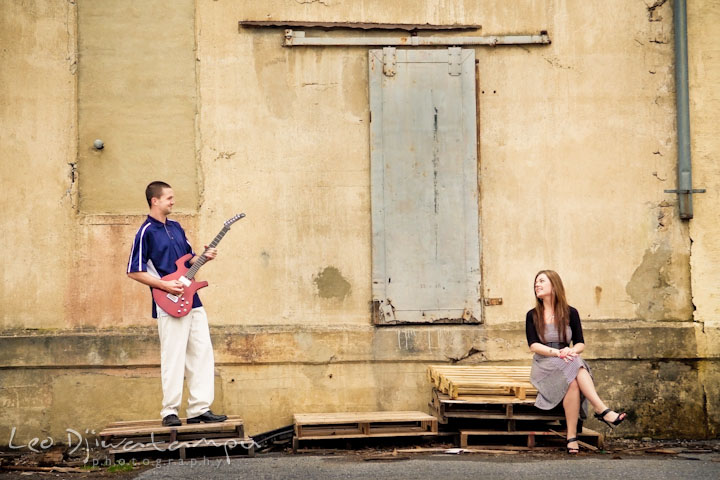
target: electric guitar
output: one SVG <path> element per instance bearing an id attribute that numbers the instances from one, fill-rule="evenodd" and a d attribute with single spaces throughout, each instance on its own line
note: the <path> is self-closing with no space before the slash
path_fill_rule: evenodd
<path id="1" fill-rule="evenodd" d="M 166 281 L 175 280 L 180 281 L 184 286 L 182 294 L 175 295 L 164 290 L 156 288 L 152 288 L 152 296 L 157 305 L 170 315 L 177 318 L 182 317 L 188 314 L 192 308 L 193 298 L 195 292 L 201 288 L 208 286 L 208 281 L 198 282 L 194 280 L 194 276 L 202 266 L 206 263 L 207 259 L 203 253 L 194 263 L 189 269 L 185 264 L 192 258 L 192 254 L 187 254 L 183 256 L 176 261 L 177 271 L 161 278 Z M 230 226 L 237 221 L 245 217 L 245 213 L 240 213 L 224 222 L 224 226 L 209 245 L 208 248 L 215 248 L 230 229 Z"/>

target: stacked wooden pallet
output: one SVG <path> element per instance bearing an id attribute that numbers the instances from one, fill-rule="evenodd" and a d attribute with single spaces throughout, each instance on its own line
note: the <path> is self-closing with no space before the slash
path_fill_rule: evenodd
<path id="1" fill-rule="evenodd" d="M 178 457 L 184 459 L 188 453 L 201 450 L 204 452 L 210 450 L 217 455 L 240 454 L 254 456 L 254 442 L 245 436 L 243 420 L 237 416 L 229 416 L 225 422 L 217 423 L 186 424 L 186 419 L 181 419 L 183 425 L 172 427 L 163 426 L 161 420 L 147 420 L 116 422 L 109 425 L 98 434 L 103 446 L 108 448 L 108 453 L 112 461 L 118 456 L 133 456 L 142 458 L 150 453 L 154 457 Z"/>
<path id="2" fill-rule="evenodd" d="M 563 420 L 564 416 L 562 409 L 555 409 L 547 411 L 538 409 L 534 405 L 535 398 L 520 399 L 510 396 L 463 397 L 465 399 L 452 399 L 447 395 L 433 389 L 432 400 L 429 404 L 431 410 L 437 417 L 440 423 L 447 424 L 450 419 L 505 420 L 508 430 L 514 430 L 516 422 L 533 421 L 549 422 Z"/>
<path id="3" fill-rule="evenodd" d="M 295 434 L 293 438 L 293 451 L 297 451 L 300 441 L 310 440 L 345 439 L 383 437 L 428 436 L 438 434 L 438 423 L 435 417 L 421 412 L 413 411 L 383 411 L 379 412 L 316 413 L 310 414 L 294 414 L 294 421 Z"/>
<path id="4" fill-rule="evenodd" d="M 533 448 L 538 440 L 551 442 L 563 436 L 557 432 L 565 418 L 564 411 L 561 405 L 549 411 L 539 409 L 534 406 L 538 390 L 529 382 L 531 366 L 471 366 L 437 365 L 428 367 L 428 378 L 433 386 L 430 408 L 441 424 L 450 424 L 458 430 L 460 447 L 468 447 L 468 437 L 475 441 L 499 445 L 509 442 L 522 442 Z M 578 431 L 587 448 L 602 448 L 604 435 L 582 427 L 582 422 L 578 422 Z"/>
<path id="5" fill-rule="evenodd" d="M 530 381 L 530 366 L 473 366 L 437 365 L 428 367 L 428 378 L 437 390 L 453 399 L 460 399 L 464 397 L 488 396 L 513 397 L 521 400 L 537 396 L 537 391 Z"/>

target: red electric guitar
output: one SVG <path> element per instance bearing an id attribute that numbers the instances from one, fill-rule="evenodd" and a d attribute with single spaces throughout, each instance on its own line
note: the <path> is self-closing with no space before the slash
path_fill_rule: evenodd
<path id="1" fill-rule="evenodd" d="M 177 318 L 187 315 L 192 308 L 193 296 L 197 290 L 208 285 L 208 281 L 196 282 L 194 277 L 198 270 L 206 263 L 207 259 L 203 253 L 194 263 L 190 268 L 185 267 L 185 263 L 192 258 L 192 254 L 187 254 L 183 256 L 176 261 L 177 270 L 173 273 L 161 278 L 166 281 L 175 280 L 180 281 L 184 286 L 183 293 L 177 296 L 161 289 L 152 288 L 152 292 L 153 298 L 157 305 L 170 315 Z M 215 248 L 230 229 L 230 226 L 237 221 L 245 217 L 245 213 L 240 213 L 224 222 L 224 226 L 207 248 Z"/>

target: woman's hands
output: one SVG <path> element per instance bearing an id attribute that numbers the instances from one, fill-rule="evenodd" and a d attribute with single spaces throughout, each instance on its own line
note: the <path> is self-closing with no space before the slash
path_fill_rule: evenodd
<path id="1" fill-rule="evenodd" d="M 577 356 L 577 352 L 571 348 L 570 347 L 566 347 L 558 351 L 558 357 L 563 359 L 566 363 L 571 361 Z"/>

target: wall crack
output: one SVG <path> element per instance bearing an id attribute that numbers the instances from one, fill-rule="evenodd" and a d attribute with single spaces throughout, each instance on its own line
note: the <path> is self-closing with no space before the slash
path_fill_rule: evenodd
<path id="1" fill-rule="evenodd" d="M 452 364 L 457 363 L 476 355 L 480 355 L 482 361 L 486 360 L 484 353 L 480 350 L 476 349 L 475 347 L 471 347 L 469 351 L 464 355 L 459 357 L 455 357 L 445 356 Z"/>
<path id="2" fill-rule="evenodd" d="M 657 0 L 651 5 L 646 5 L 648 13 L 648 17 L 650 22 L 659 22 L 663 20 L 662 16 L 660 16 L 658 11 L 661 7 L 667 3 L 667 0 Z"/>

